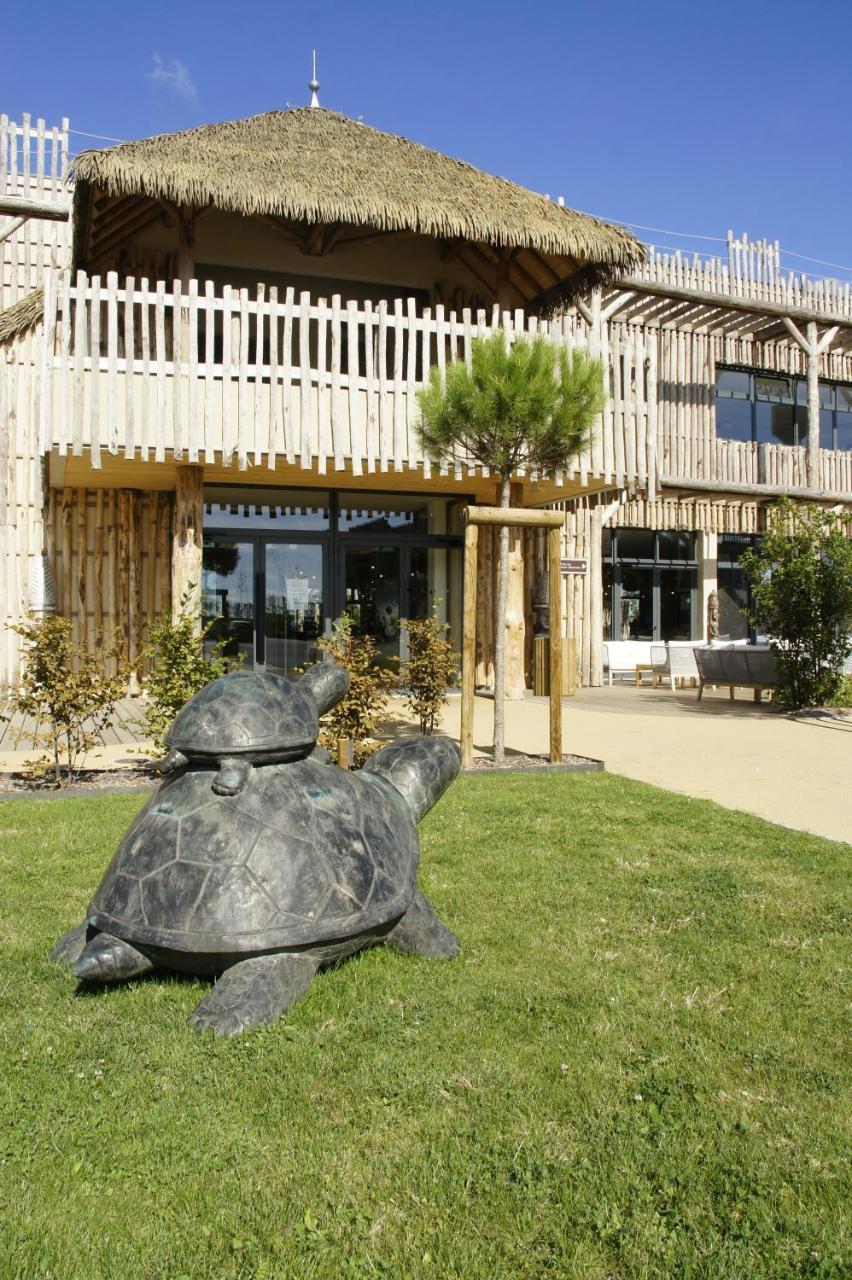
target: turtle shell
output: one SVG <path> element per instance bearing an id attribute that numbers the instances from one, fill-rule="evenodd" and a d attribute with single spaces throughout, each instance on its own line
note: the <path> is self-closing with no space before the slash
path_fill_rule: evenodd
<path id="1" fill-rule="evenodd" d="M 317 704 L 309 689 L 274 674 L 236 671 L 214 680 L 193 696 L 176 716 L 167 737 L 167 745 L 191 759 L 216 759 L 226 756 L 243 756 L 253 760 L 307 754 L 316 742 L 318 731 Z"/>
<path id="2" fill-rule="evenodd" d="M 211 791 L 214 770 L 190 767 L 169 778 L 141 812 L 120 845 L 89 907 L 89 922 L 128 941 L 176 952 L 234 955 L 305 946 L 349 937 L 394 921 L 408 908 L 414 893 L 420 846 L 412 810 L 387 779 L 363 771 L 353 774 L 307 759 L 253 769 L 245 789 L 235 797 L 220 797 Z"/>

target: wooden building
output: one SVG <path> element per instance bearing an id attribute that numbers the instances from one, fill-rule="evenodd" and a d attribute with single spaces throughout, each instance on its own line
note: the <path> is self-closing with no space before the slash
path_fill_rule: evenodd
<path id="1" fill-rule="evenodd" d="M 513 500 L 520 505 L 560 505 L 565 511 L 564 554 L 587 559 L 588 572 L 564 577 L 566 627 L 578 640 L 583 680 L 599 683 L 604 634 L 702 635 L 705 595 L 726 573 L 720 535 L 743 539 L 759 532 L 764 502 L 783 490 L 833 503 L 852 503 L 852 444 L 844 415 L 852 406 L 852 300 L 847 289 L 784 277 L 770 247 L 731 243 L 730 263 L 688 264 L 647 254 L 630 234 L 430 150 L 320 108 L 280 112 L 84 153 L 66 183 L 68 122 L 53 130 L 0 118 L 0 565 L 0 612 L 7 621 L 44 606 L 50 590 L 81 636 L 116 629 L 132 659 L 141 651 L 146 626 L 194 584 L 216 629 L 251 662 L 286 671 L 305 660 L 328 621 L 347 608 L 390 658 L 400 651 L 400 618 L 438 608 L 458 633 L 461 608 L 461 507 L 495 500 L 495 478 L 471 462 L 436 470 L 418 449 L 415 393 L 430 367 L 468 356 L 477 332 L 544 333 L 556 344 L 587 346 L 606 360 L 610 397 L 589 450 L 562 476 L 516 476 Z M 531 657 L 530 595 L 546 554 L 534 535 L 514 535 L 509 612 L 510 690 L 522 694 Z M 478 679 L 491 680 L 492 555 L 482 539 Z M 20 659 L 16 635 L 7 629 L 0 637 L 0 683 L 15 679 Z M 803 434 L 804 413 L 817 402 L 822 441 Z M 718 405 L 734 404 L 729 427 Z"/>

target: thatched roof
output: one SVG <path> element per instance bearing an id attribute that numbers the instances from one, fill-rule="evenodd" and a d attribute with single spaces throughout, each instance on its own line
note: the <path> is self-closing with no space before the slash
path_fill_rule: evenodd
<path id="1" fill-rule="evenodd" d="M 267 114 L 149 138 L 79 155 L 75 164 L 75 209 L 80 211 L 87 183 L 115 196 L 139 195 L 197 207 L 209 205 L 244 215 L 268 215 L 314 223 L 348 223 L 391 231 L 413 231 L 434 237 L 455 237 L 497 246 L 525 247 L 614 271 L 629 269 L 642 257 L 641 246 L 628 231 L 559 205 L 516 184 L 398 136 L 385 133 L 329 110 L 304 108 Z"/>
<path id="2" fill-rule="evenodd" d="M 36 326 L 43 316 L 44 306 L 44 291 L 40 287 L 0 312 L 0 347 L 9 344 Z"/>

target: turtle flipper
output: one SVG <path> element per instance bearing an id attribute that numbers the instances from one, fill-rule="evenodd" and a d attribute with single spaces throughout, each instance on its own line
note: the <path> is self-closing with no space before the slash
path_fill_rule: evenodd
<path id="1" fill-rule="evenodd" d="M 244 960 L 232 966 L 219 979 L 210 993 L 201 1000 L 189 1017 L 190 1024 L 197 1030 L 211 1030 L 217 1035 L 232 1036 L 252 1027 L 273 1022 L 307 991 L 318 967 L 318 960 L 306 954 L 279 953 Z"/>
<path id="2" fill-rule="evenodd" d="M 431 809 L 458 774 L 460 766 L 459 748 L 451 739 L 441 736 L 410 735 L 399 739 L 381 749 L 369 758 L 362 772 L 379 774 L 387 779 L 405 798 L 418 821 Z"/>
<path id="3" fill-rule="evenodd" d="M 60 938 L 49 953 L 49 957 L 53 962 L 70 967 L 75 964 L 88 941 L 89 927 L 87 922 L 83 921 Z"/>
<path id="4" fill-rule="evenodd" d="M 386 944 L 399 951 L 434 958 L 452 958 L 459 952 L 459 942 L 447 927 L 440 921 L 430 903 L 420 891 L 416 890 L 410 906 L 406 912 L 385 938 Z"/>
<path id="5" fill-rule="evenodd" d="M 104 983 L 129 979 L 147 974 L 155 968 L 151 960 L 129 943 L 107 932 L 97 932 L 85 946 L 73 965 L 73 974 L 81 980 L 94 983 Z"/>

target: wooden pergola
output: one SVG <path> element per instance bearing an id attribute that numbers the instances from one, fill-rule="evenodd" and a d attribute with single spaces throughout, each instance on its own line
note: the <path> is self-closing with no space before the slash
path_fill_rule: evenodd
<path id="1" fill-rule="evenodd" d="M 473 722 L 475 687 L 478 531 L 480 526 L 524 528 L 530 529 L 541 528 L 548 530 L 549 614 L 549 660 L 550 738 L 549 747 L 551 763 L 560 763 L 562 756 L 562 606 L 560 543 L 564 520 L 563 512 L 504 507 L 478 506 L 465 508 L 463 515 L 465 525 L 463 638 L 462 653 L 462 691 L 460 741 L 462 768 L 470 767 L 473 756 Z"/>

